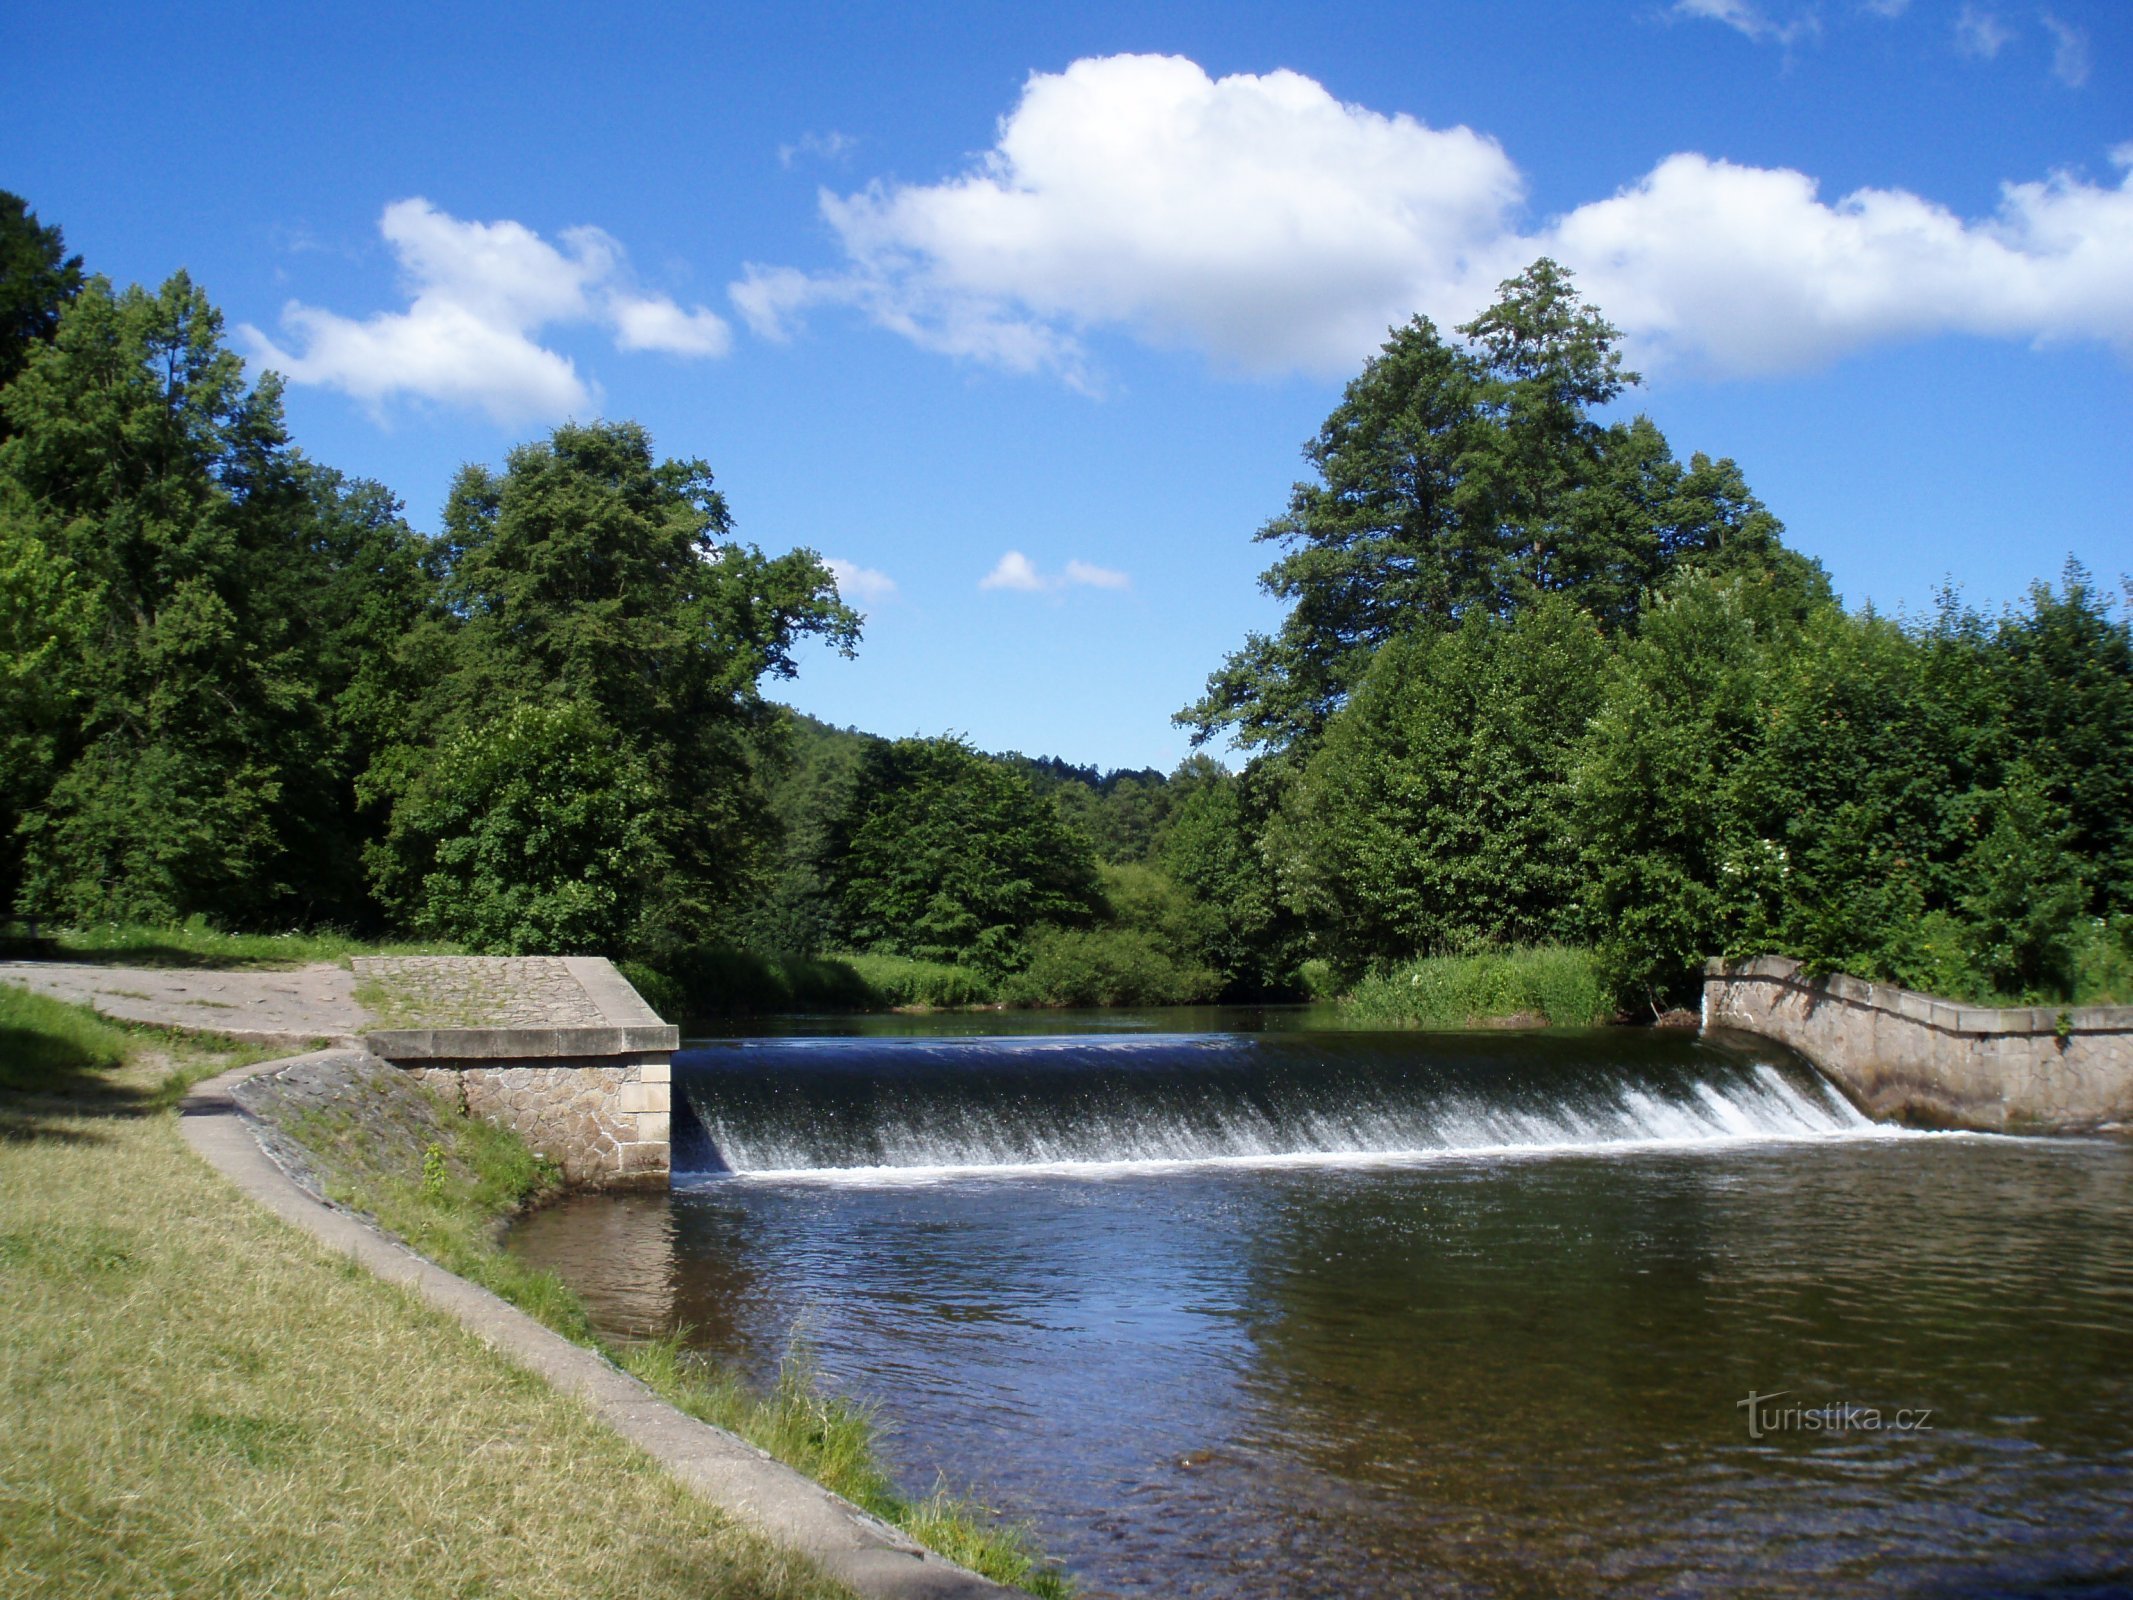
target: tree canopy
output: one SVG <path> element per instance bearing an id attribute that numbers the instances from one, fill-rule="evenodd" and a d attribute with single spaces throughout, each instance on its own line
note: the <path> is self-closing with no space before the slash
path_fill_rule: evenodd
<path id="1" fill-rule="evenodd" d="M 1682 563 L 1775 569 L 1808 596 L 1827 595 L 1819 569 L 1782 548 L 1779 523 L 1748 490 L 1735 463 L 1696 456 L 1683 468 L 1649 419 L 1604 423 L 1592 416 L 1639 379 L 1622 367 L 1616 330 L 1578 298 L 1566 270 L 1545 258 L 1501 286 L 1497 303 L 1459 330 L 1468 342 L 1450 343 L 1422 316 L 1395 330 L 1303 451 L 1316 479 L 1294 485 L 1287 510 L 1256 535 L 1285 549 L 1260 584 L 1291 607 L 1276 635 L 1253 635 L 1211 678 L 1205 696 L 1178 716 L 1200 742 L 1227 731 L 1248 748 L 1308 750 L 1359 683 L 1378 647 L 1403 633 L 1455 626 L 1471 611 L 1506 619 L 1550 594 L 1568 595 L 1607 630 L 1630 625 L 1654 583 Z"/>

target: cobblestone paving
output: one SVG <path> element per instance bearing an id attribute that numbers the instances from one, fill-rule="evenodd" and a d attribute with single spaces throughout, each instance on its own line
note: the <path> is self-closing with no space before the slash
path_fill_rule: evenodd
<path id="1" fill-rule="evenodd" d="M 547 1028 L 602 1026 L 606 1019 L 559 957 L 359 957 L 352 961 L 359 999 L 380 1028 L 506 1027 Z"/>

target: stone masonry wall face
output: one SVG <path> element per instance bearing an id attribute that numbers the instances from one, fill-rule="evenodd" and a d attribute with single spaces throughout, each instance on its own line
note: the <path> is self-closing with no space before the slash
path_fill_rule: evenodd
<path id="1" fill-rule="evenodd" d="M 543 1061 L 535 1065 L 508 1061 L 429 1061 L 404 1064 L 405 1069 L 461 1105 L 467 1113 L 515 1130 L 537 1151 L 557 1163 L 570 1184 L 595 1185 L 630 1178 L 664 1178 L 669 1171 L 671 1066 L 665 1054 L 641 1057 Z"/>
<path id="2" fill-rule="evenodd" d="M 1739 1028 L 1779 1040 L 1805 1055 L 1870 1115 L 1934 1126 L 2013 1132 L 2123 1131 L 2133 1126 L 2133 1009 L 2099 1008 L 2061 1012 L 1989 1012 L 1839 976 L 1814 981 L 1801 977 L 1796 963 L 1775 958 L 1710 965 L 1703 996 L 1705 1026 Z"/>

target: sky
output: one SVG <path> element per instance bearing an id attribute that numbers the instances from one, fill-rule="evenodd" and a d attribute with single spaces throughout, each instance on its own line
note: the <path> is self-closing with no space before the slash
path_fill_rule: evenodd
<path id="1" fill-rule="evenodd" d="M 665 455 L 708 461 L 745 541 L 822 553 L 868 621 L 856 660 L 811 648 L 775 696 L 828 721 L 1116 767 L 1172 767 L 1190 748 L 1170 719 L 1246 634 L 1281 618 L 1255 581 L 1275 552 L 1253 538 L 1305 470 L 1299 452 L 1390 327 L 1422 312 L 1447 328 L 1483 309 L 1500 280 L 1548 253 L 1619 328 L 1644 383 L 1625 404 L 1654 418 L 1678 452 L 1728 456 L 1851 605 L 1918 613 L 1946 586 L 1993 610 L 2078 559 L 2113 593 L 2133 567 L 2133 16 L 2124 0 L 1613 0 L 1291 5 L 634 5 L 126 6 L 17 0 L 0 14 L 0 176 L 99 273 L 153 285 L 183 267 L 209 292 L 251 368 L 284 373 L 290 431 L 308 455 L 393 488 L 417 527 L 434 531 L 453 475 L 573 418 L 635 418 Z"/>

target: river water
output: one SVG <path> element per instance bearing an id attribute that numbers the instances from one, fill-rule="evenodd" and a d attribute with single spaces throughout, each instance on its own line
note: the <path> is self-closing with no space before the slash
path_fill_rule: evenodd
<path id="1" fill-rule="evenodd" d="M 534 1215 L 513 1232 L 513 1249 L 561 1271 L 616 1334 L 686 1325 L 693 1343 L 767 1378 L 798 1332 L 833 1387 L 878 1403 L 905 1487 L 920 1494 L 941 1478 L 1034 1525 L 1090 1596 L 2133 1594 L 2133 1146 L 1913 1133 L 1867 1124 L 1799 1060 L 1764 1042 L 1630 1031 L 1447 1035 L 1339 1032 L 1306 1013 L 1193 1013 L 1024 1018 L 788 1022 L 782 1036 L 700 1041 L 676 1059 L 677 1097 L 695 1110 L 671 1194 L 585 1196 Z"/>

